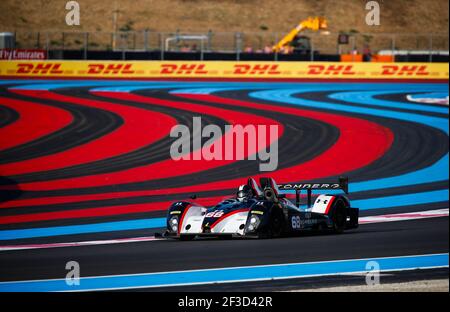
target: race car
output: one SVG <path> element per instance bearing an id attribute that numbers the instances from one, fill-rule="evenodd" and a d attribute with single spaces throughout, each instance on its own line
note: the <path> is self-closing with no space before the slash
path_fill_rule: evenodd
<path id="1" fill-rule="evenodd" d="M 190 201 L 179 201 L 174 203 L 169 207 L 167 215 L 167 230 L 158 236 L 183 240 L 190 240 L 202 237 L 234 237 L 267 238 L 294 235 L 306 232 L 327 232 L 342 233 L 345 229 L 358 228 L 359 209 L 350 207 L 350 202 L 345 194 L 335 194 L 319 195 L 311 207 L 312 190 L 334 189 L 341 189 L 348 195 L 348 178 L 340 177 L 338 183 L 298 183 L 277 185 L 273 178 L 260 178 L 260 185 L 252 178 L 248 178 L 247 183 L 240 186 L 234 198 L 225 199 L 213 207 L 207 208 Z M 286 194 L 282 194 L 280 190 L 295 190 L 296 198 L 295 204 L 286 198 Z M 307 191 L 307 203 L 305 208 L 300 205 L 300 196 L 302 189 Z"/>

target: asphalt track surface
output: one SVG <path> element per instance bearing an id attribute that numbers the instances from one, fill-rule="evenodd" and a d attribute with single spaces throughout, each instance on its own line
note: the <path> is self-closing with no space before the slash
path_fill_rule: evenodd
<path id="1" fill-rule="evenodd" d="M 328 82 L 324 83 L 230 82 L 194 82 L 43 80 L 1 80 L 0 89 L 0 247 L 35 244 L 48 244 L 150 236 L 162 229 L 166 209 L 171 201 L 185 199 L 195 192 L 200 204 L 209 205 L 234 193 L 237 186 L 249 176 L 267 176 L 259 170 L 257 161 L 172 161 L 168 150 L 175 139 L 169 136 L 170 128 L 178 123 L 192 127 L 193 116 L 201 116 L 203 125 L 254 124 L 279 126 L 277 170 L 270 173 L 279 183 L 309 181 L 332 181 L 340 175 L 349 175 L 352 206 L 361 208 L 361 216 L 368 216 L 448 208 L 448 106 L 409 102 L 406 97 L 412 94 L 425 97 L 438 93 L 448 96 L 448 85 L 444 83 L 386 83 Z M 196 241 L 192 242 L 154 241 L 92 246 L 0 251 L 0 282 L 64 278 L 66 261 L 76 260 L 81 264 L 82 276 L 113 275 L 350 259 L 448 253 L 448 217 L 421 220 L 368 224 L 342 235 L 307 236 L 269 240 Z"/>

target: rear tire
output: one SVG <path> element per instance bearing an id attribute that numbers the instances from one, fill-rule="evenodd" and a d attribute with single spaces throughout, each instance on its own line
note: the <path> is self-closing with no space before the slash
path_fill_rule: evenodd
<path id="1" fill-rule="evenodd" d="M 345 230 L 346 224 L 346 215 L 345 211 L 346 207 L 346 203 L 341 199 L 337 199 L 335 203 L 333 205 L 333 215 L 332 213 L 333 228 L 335 233 L 340 234 Z"/>

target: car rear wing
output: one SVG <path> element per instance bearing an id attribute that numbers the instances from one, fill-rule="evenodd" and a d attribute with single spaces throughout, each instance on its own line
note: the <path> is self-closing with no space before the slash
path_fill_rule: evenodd
<path id="1" fill-rule="evenodd" d="M 307 190 L 308 208 L 311 207 L 311 199 L 313 190 L 331 190 L 342 189 L 348 195 L 348 177 L 339 177 L 337 183 L 333 183 L 325 182 L 327 183 L 317 182 L 308 182 L 296 183 L 282 184 L 278 184 L 278 188 L 280 191 L 291 190 L 295 190 L 296 196 L 296 205 L 299 206 L 300 204 L 300 194 L 302 190 Z"/>

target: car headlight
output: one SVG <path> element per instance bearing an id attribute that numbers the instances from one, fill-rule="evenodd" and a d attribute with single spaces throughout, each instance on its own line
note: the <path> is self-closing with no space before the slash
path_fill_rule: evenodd
<path id="1" fill-rule="evenodd" d="M 260 218 L 256 215 L 251 215 L 248 226 L 247 225 L 247 230 L 251 232 L 257 229 L 260 223 Z"/>
<path id="2" fill-rule="evenodd" d="M 178 217 L 176 216 L 174 216 L 169 219 L 169 225 L 170 229 L 174 232 L 177 232 L 178 230 Z"/>

